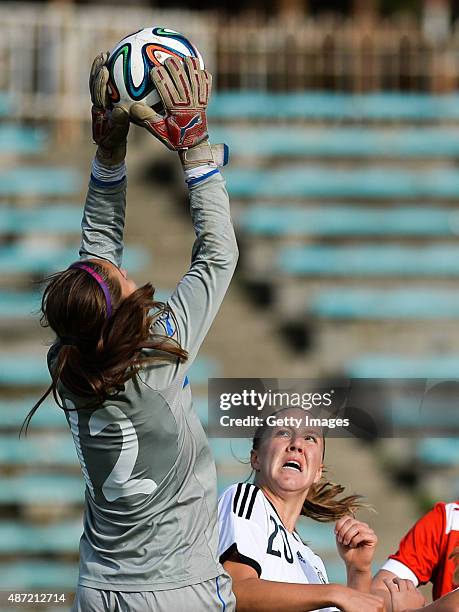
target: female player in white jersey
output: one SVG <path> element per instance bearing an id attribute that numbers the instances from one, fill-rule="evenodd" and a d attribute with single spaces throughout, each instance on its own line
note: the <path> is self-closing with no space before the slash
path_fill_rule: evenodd
<path id="1" fill-rule="evenodd" d="M 224 147 L 208 145 L 205 111 L 210 93 L 210 74 L 200 69 L 196 58 L 187 58 L 183 64 L 174 58 L 152 71 L 152 79 L 162 98 L 166 112 L 162 115 L 139 103 L 109 112 L 105 107 L 107 99 L 107 56 L 103 53 L 94 61 L 90 84 L 93 106 L 93 136 L 98 145 L 83 216 L 80 260 L 50 278 L 42 300 L 43 321 L 57 335 L 48 355 L 54 397 L 63 403 L 86 484 L 84 530 L 80 543 L 79 581 L 73 612 L 173 612 L 234 611 L 230 579 L 218 561 L 216 468 L 203 430 L 193 409 L 187 373 L 224 297 L 237 261 L 237 247 L 230 218 L 228 197 L 217 165 L 224 161 Z M 137 288 L 120 267 L 122 258 L 126 184 L 124 159 L 129 120 L 144 127 L 172 149 L 179 150 L 190 194 L 190 208 L 195 234 L 191 265 L 165 305 L 155 302 L 152 284 Z M 157 222 L 153 203 L 148 224 Z M 33 407 L 26 424 L 45 396 Z"/>
<path id="2" fill-rule="evenodd" d="M 376 534 L 364 523 L 359 522 L 350 516 L 359 505 L 358 496 L 350 496 L 339 500 L 335 498 L 343 488 L 321 480 L 323 470 L 324 440 L 321 431 L 310 427 L 277 426 L 271 427 L 265 424 L 258 428 L 254 436 L 251 463 L 255 476 L 254 484 L 235 484 L 223 493 L 219 500 L 220 560 L 232 578 L 238 612 L 303 612 L 315 610 L 341 610 L 345 612 L 383 612 L 383 599 L 370 594 L 371 576 L 371 563 L 377 541 Z M 324 564 L 301 540 L 294 529 L 300 514 L 321 521 L 337 521 L 335 529 L 338 552 L 346 564 L 349 586 L 329 584 Z M 275 413 L 280 420 L 286 417 L 305 417 L 302 409 L 284 409 Z"/>

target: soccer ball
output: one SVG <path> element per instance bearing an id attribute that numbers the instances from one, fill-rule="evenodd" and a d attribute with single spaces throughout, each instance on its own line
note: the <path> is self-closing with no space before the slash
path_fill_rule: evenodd
<path id="1" fill-rule="evenodd" d="M 150 70 L 155 66 L 161 65 L 169 57 L 175 57 L 181 59 L 187 56 L 198 58 L 200 67 L 204 69 L 204 62 L 197 48 L 183 35 L 173 30 L 159 27 L 153 27 L 140 30 L 122 39 L 110 53 L 107 65 L 109 72 L 108 92 L 110 100 L 113 106 L 124 105 L 128 107 L 134 102 L 142 102 L 148 106 L 153 107 L 162 101 L 149 76 Z"/>

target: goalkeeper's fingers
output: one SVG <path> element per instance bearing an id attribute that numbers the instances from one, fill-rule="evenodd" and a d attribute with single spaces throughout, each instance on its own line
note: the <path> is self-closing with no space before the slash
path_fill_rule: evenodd
<path id="1" fill-rule="evenodd" d="M 164 105 L 166 111 L 178 107 L 182 107 L 190 102 L 190 96 L 189 85 L 181 80 L 177 73 L 177 70 L 173 67 L 168 58 L 163 66 L 154 67 L 150 72 L 150 77 Z"/>
<path id="2" fill-rule="evenodd" d="M 93 142 L 107 149 L 112 149 L 117 147 L 121 144 L 125 143 L 129 129 L 130 123 L 128 110 L 121 106 L 114 109 L 110 113 L 106 110 L 93 106 L 92 109 L 92 126 Z"/>
<path id="3" fill-rule="evenodd" d="M 163 85 L 168 86 L 167 77 L 163 82 L 161 77 L 165 71 L 170 78 L 174 85 L 174 89 L 173 93 L 177 92 L 178 95 L 177 100 L 181 106 L 185 105 L 188 106 L 192 104 L 193 96 L 193 85 L 185 68 L 184 62 L 180 61 L 173 57 L 168 57 L 163 66 L 159 72 L 160 80 L 160 86 Z"/>
<path id="4" fill-rule="evenodd" d="M 89 86 L 92 104 L 99 108 L 106 108 L 107 104 L 107 85 L 109 78 L 109 73 L 106 67 L 106 62 L 109 56 L 109 52 L 105 52 L 97 55 L 93 62 L 90 73 L 89 82 Z"/>
<path id="5" fill-rule="evenodd" d="M 206 70 L 200 68 L 199 61 L 197 58 L 191 57 L 186 57 L 184 60 L 184 67 L 186 71 L 193 99 L 192 105 L 195 107 L 200 107 L 205 108 L 207 105 L 210 97 L 212 78 L 211 74 Z"/>

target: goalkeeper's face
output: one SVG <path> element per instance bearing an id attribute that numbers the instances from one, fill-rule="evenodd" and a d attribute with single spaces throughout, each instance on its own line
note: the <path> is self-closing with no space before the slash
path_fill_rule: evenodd
<path id="1" fill-rule="evenodd" d="M 121 289 L 121 295 L 123 299 L 127 297 L 133 293 L 137 288 L 136 284 L 133 280 L 129 278 L 127 271 L 125 269 L 119 268 L 110 262 L 100 259 L 96 259 L 95 262 L 100 265 L 106 269 L 111 279 L 118 283 Z"/>

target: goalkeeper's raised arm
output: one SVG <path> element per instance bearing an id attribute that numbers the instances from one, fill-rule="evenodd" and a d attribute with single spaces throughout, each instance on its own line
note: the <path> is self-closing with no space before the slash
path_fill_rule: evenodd
<path id="1" fill-rule="evenodd" d="M 64 409 L 86 486 L 83 534 L 80 543 L 79 581 L 72 612 L 125 610 L 167 612 L 184 609 L 190 612 L 236 610 L 230 579 L 218 560 L 217 489 L 215 464 L 202 426 L 194 410 L 187 371 L 216 315 L 234 271 L 238 253 L 230 216 L 228 196 L 218 168 L 227 158 L 225 147 L 209 145 L 205 112 L 210 92 L 211 76 L 188 59 L 184 65 L 175 60 L 156 70 L 152 76 L 164 103 L 164 115 L 156 115 L 149 107 L 110 108 L 107 102 L 107 54 L 100 54 L 93 63 L 90 80 L 94 142 L 98 144 L 83 215 L 80 259 L 48 280 L 42 303 L 42 320 L 57 335 L 48 357 L 52 382 L 47 393 L 36 403 L 30 417 L 51 390 Z M 191 215 L 196 235 L 190 266 L 166 304 L 155 301 L 151 282 L 138 288 L 121 266 L 126 199 L 126 142 L 130 121 L 139 124 L 180 155 L 190 193 Z"/>
<path id="2" fill-rule="evenodd" d="M 192 251 L 191 267 L 178 284 L 168 303 L 174 318 L 175 330 L 183 348 L 189 353 L 187 361 L 178 365 L 176 373 L 163 368 L 163 375 L 169 379 L 170 375 L 181 376 L 189 368 L 216 314 L 226 292 L 237 262 L 238 250 L 230 215 L 229 202 L 224 180 L 219 171 L 219 166 L 227 162 L 226 145 L 210 145 L 208 140 L 206 110 L 211 88 L 211 78 L 207 71 L 201 70 L 196 58 L 186 58 L 183 64 L 173 57 L 165 61 L 165 66 L 153 69 L 152 78 L 164 103 L 165 115 L 159 115 L 143 104 L 134 104 L 130 110 L 131 120 L 144 127 L 168 147 L 179 152 L 189 190 L 191 216 L 196 237 Z M 153 376 L 158 377 L 160 372 L 156 369 Z"/>

